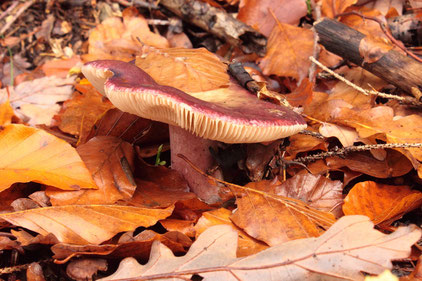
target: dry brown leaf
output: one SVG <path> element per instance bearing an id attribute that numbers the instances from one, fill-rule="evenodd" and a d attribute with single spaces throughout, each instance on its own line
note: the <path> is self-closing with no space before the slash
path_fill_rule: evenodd
<path id="1" fill-rule="evenodd" d="M 358 139 L 359 138 L 358 134 L 355 129 L 349 127 L 328 123 L 325 122 L 320 126 L 319 131 L 324 137 L 336 137 L 341 143 L 344 147 L 352 146 Z"/>
<path id="2" fill-rule="evenodd" d="M 403 117 L 399 116 L 394 116 L 391 107 L 379 106 L 368 110 L 355 110 L 344 108 L 338 111 L 333 121 L 339 124 L 343 124 L 355 128 L 361 138 L 370 138 L 379 139 L 387 142 L 388 143 L 420 143 L 422 138 L 422 127 L 419 125 L 422 124 L 422 116 L 415 114 Z M 415 169 L 417 169 L 419 177 L 422 177 L 422 167 L 420 163 L 422 160 L 422 149 L 418 148 L 408 148 L 404 149 L 397 149 L 400 151 L 407 157 L 408 157 Z"/>
<path id="3" fill-rule="evenodd" d="M 400 218 L 406 213 L 421 206 L 422 204 L 422 193 L 407 186 L 396 186 L 381 184 L 371 181 L 357 183 L 350 191 L 346 197 L 343 207 L 343 212 L 347 215 L 366 215 L 372 220 L 374 224 L 380 224 L 387 225 Z"/>
<path id="4" fill-rule="evenodd" d="M 307 15 L 307 9 L 306 2 L 299 0 L 257 0 L 241 0 L 239 6 L 239 11 L 237 19 L 251 26 L 256 29 L 264 35 L 268 37 L 276 24 L 276 21 L 273 17 L 274 15 L 279 22 L 295 25 L 299 24 L 300 19 Z"/>
<path id="5" fill-rule="evenodd" d="M 10 187 L 10 185 L 16 182 L 27 182 L 32 181 L 49 185 L 66 190 L 76 190 L 82 188 L 89 189 L 93 189 L 97 188 L 87 168 L 74 148 L 64 141 L 42 130 L 16 124 L 12 124 L 5 127 L 0 133 L 0 154 L 2 160 L 0 164 L 0 191 Z"/>
<path id="6" fill-rule="evenodd" d="M 85 144 L 78 147 L 77 150 L 79 154 L 84 161 L 98 187 L 98 190 L 82 190 L 69 192 L 56 190 L 51 188 L 47 189 L 46 193 L 50 198 L 51 204 L 57 206 L 79 204 L 112 204 L 121 199 L 127 198 L 131 198 L 135 192 L 136 186 L 132 173 L 134 166 L 134 151 L 132 145 L 114 137 L 100 136 L 92 139 Z"/>
<path id="7" fill-rule="evenodd" d="M 103 99 L 101 95 L 100 95 L 91 84 L 84 85 L 78 84 L 76 86 L 76 92 L 74 92 L 72 99 L 66 101 L 63 104 L 61 112 L 55 117 L 58 121 L 58 126 L 63 132 L 78 136 L 79 136 L 82 141 L 86 139 L 92 127 L 100 116 L 103 114 L 109 109 L 115 107 L 108 101 Z"/>
<path id="8" fill-rule="evenodd" d="M 116 234 L 123 231 L 131 231 L 140 226 L 147 227 L 155 224 L 158 220 L 163 219 L 171 215 L 174 207 L 171 206 L 165 209 L 153 209 L 114 205 L 71 205 L 67 206 L 50 207 L 34 209 L 12 213 L 6 213 L 0 214 L 0 218 L 5 220 L 17 226 L 23 227 L 43 235 L 53 233 L 60 242 L 78 244 L 99 244 L 111 238 Z"/>
<path id="9" fill-rule="evenodd" d="M 45 281 L 45 280 L 42 268 L 40 264 L 35 262 L 33 262 L 28 266 L 26 274 L 26 280 L 29 281 Z"/>
<path id="10" fill-rule="evenodd" d="M 250 255 L 255 254 L 269 247 L 266 244 L 255 239 L 250 236 L 235 225 L 233 223 L 230 219 L 232 213 L 230 210 L 223 208 L 212 210 L 213 211 L 204 212 L 199 220 L 195 226 L 196 234 L 196 238 L 209 228 L 216 225 L 228 225 L 238 232 L 238 244 L 236 254 L 237 257 L 249 256 Z"/>
<path id="11" fill-rule="evenodd" d="M 275 193 L 280 182 L 262 181 L 260 182 L 250 183 L 243 187 L 230 185 L 231 189 L 235 190 L 242 193 L 243 197 L 236 199 L 237 209 L 231 217 L 233 222 L 251 236 L 266 243 L 271 246 L 295 239 L 319 236 L 323 231 L 332 225 L 335 221 L 333 214 L 326 212 L 317 210 L 309 206 L 300 200 L 281 196 Z"/>
<path id="12" fill-rule="evenodd" d="M 106 271 L 108 267 L 106 259 L 92 259 L 85 258 L 73 260 L 67 265 L 66 270 L 66 274 L 74 280 L 80 281 L 85 280 L 92 280 L 94 274 L 95 274 L 99 271 Z"/>
<path id="13" fill-rule="evenodd" d="M 320 237 L 296 240 L 272 247 L 257 254 L 242 258 L 236 258 L 235 254 L 237 247 L 237 234 L 232 227 L 224 225 L 211 227 L 199 236 L 186 255 L 182 257 L 175 257 L 168 248 L 158 243 L 153 245 L 149 262 L 142 266 L 133 258 L 124 259 L 115 273 L 101 280 L 110 280 L 141 277 L 145 280 L 158 278 L 188 279 L 195 273 L 201 275 L 206 280 L 242 281 L 257 280 L 313 280 L 364 280 L 363 271 L 372 274 L 380 274 L 386 269 L 392 268 L 391 260 L 408 257 L 410 253 L 410 248 L 419 238 L 422 232 L 415 226 L 400 227 L 392 234 L 387 235 L 373 229 L 373 225 L 367 217 L 361 216 L 345 216 Z"/>
<path id="14" fill-rule="evenodd" d="M 334 18 L 337 14 L 343 13 L 348 7 L 356 3 L 358 1 L 356 0 L 343 0 L 339 1 L 337 0 L 322 0 L 321 11 L 323 15 L 330 18 Z"/>
<path id="15" fill-rule="evenodd" d="M 279 186 L 276 187 L 275 193 L 282 196 L 299 199 L 312 207 L 323 211 L 332 212 L 337 217 L 341 217 L 341 206 L 343 202 L 343 198 L 342 194 L 343 190 L 343 186 L 342 182 L 335 180 L 331 180 L 320 175 L 304 174 L 298 174 L 284 182 Z"/>
<path id="16" fill-rule="evenodd" d="M 288 24 L 278 23 L 274 28 L 270 35 L 267 47 L 268 51 L 265 57 L 260 60 L 260 65 L 265 75 L 274 75 L 292 77 L 300 81 L 306 77 L 310 64 L 309 56 L 311 56 L 313 51 L 313 35 L 312 31 L 306 29 L 293 26 Z"/>
<path id="17" fill-rule="evenodd" d="M 229 82 L 229 76 L 227 73 L 227 66 L 221 62 L 217 56 L 204 48 L 194 49 L 175 48 L 165 49 L 160 49 L 148 47 L 143 49 L 143 55 L 136 57 L 136 65 L 146 72 L 159 84 L 171 86 L 183 91 L 192 93 L 217 89 L 223 87 L 227 87 Z"/>

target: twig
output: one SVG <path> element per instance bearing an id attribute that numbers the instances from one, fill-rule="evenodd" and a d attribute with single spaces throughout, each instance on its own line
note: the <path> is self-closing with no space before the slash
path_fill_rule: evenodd
<path id="1" fill-rule="evenodd" d="M 315 29 L 312 29 L 314 37 L 313 48 L 313 58 L 314 56 L 317 60 L 318 59 L 320 51 L 320 46 L 318 43 L 319 39 L 318 34 Z M 309 73 L 308 77 L 310 82 L 315 82 L 316 78 L 316 64 L 312 62 L 312 63 L 309 69 Z M 319 20 L 321 17 L 321 7 L 320 3 L 316 3 L 318 4 L 314 4 L 314 8 L 316 20 Z"/>
<path id="2" fill-rule="evenodd" d="M 355 11 L 350 11 L 352 12 L 348 12 L 336 15 L 335 18 L 342 17 L 340 16 L 355 15 L 361 17 L 364 19 L 366 19 L 374 21 L 378 23 L 381 29 L 389 40 L 395 45 L 405 52 L 408 55 L 417 61 L 422 63 L 422 59 L 417 56 L 412 52 L 410 51 L 394 38 L 388 26 L 379 19 L 375 17 L 369 16 L 367 16 Z"/>
<path id="3" fill-rule="evenodd" d="M 367 151 L 376 149 L 399 148 L 422 148 L 422 143 L 388 143 L 386 144 L 365 145 L 355 146 L 351 146 L 342 148 L 338 148 L 334 150 L 320 153 L 303 157 L 299 157 L 293 160 L 293 162 L 297 162 L 304 163 L 310 162 L 336 156 L 341 157 L 345 157 L 348 153 L 352 152 Z"/>
<path id="4" fill-rule="evenodd" d="M 32 0 L 28 1 L 20 7 L 20 8 L 12 18 L 4 25 L 0 31 L 0 35 L 3 35 L 12 24 L 19 18 L 22 13 L 26 10 L 33 4 L 34 4 L 35 0 Z"/>
<path id="5" fill-rule="evenodd" d="M 422 107 L 422 102 L 421 102 L 416 99 L 412 97 L 403 97 L 395 95 L 379 92 L 375 90 L 368 90 L 364 89 L 361 87 L 356 85 L 342 76 L 335 72 L 329 69 L 329 68 L 322 64 L 313 57 L 312 56 L 308 58 L 322 69 L 332 75 L 339 80 L 358 91 L 365 95 L 373 95 L 388 99 L 393 99 L 398 101 L 404 104 Z"/>
<path id="6" fill-rule="evenodd" d="M 312 136 L 319 139 L 324 139 L 325 137 L 321 134 L 320 133 L 307 130 L 303 130 L 299 132 L 300 134 Z"/>
<path id="7" fill-rule="evenodd" d="M 12 3 L 5 11 L 0 14 L 0 20 L 2 19 L 12 11 L 19 3 L 19 1 L 16 1 Z"/>

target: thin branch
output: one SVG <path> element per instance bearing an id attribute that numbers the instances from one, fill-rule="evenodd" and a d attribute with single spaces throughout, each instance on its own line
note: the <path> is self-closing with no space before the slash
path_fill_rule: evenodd
<path id="1" fill-rule="evenodd" d="M 303 157 L 299 157 L 293 160 L 293 162 L 297 162 L 304 163 L 313 162 L 317 160 L 326 159 L 326 158 L 338 156 L 339 157 L 345 157 L 348 153 L 352 152 L 367 151 L 376 149 L 407 148 L 422 148 L 422 143 L 389 143 L 385 144 L 365 145 L 355 146 L 351 146 L 342 148 L 338 148 L 334 150 L 320 153 Z"/>
<path id="2" fill-rule="evenodd" d="M 31 6 L 36 1 L 32 0 L 29 0 L 31 1 L 28 1 L 20 7 L 20 8 L 12 18 L 4 25 L 0 31 L 0 35 L 3 35 L 12 24 L 19 18 L 21 14 Z"/>
<path id="3" fill-rule="evenodd" d="M 367 90 L 353 83 L 337 73 L 331 70 L 311 56 L 311 57 L 308 58 L 322 69 L 330 74 L 339 80 L 358 91 L 365 95 L 371 95 L 378 96 L 383 98 L 396 100 L 403 104 L 411 105 L 420 107 L 422 106 L 422 102 L 421 102 L 416 99 L 412 97 L 403 97 L 395 95 L 379 92 L 375 90 Z"/>

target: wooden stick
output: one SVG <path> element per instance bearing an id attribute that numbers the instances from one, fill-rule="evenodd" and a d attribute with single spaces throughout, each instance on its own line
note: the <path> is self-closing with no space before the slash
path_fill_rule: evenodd
<path id="1" fill-rule="evenodd" d="M 422 64 L 394 50 L 389 51 L 378 60 L 372 63 L 365 63 L 359 52 L 360 41 L 366 36 L 356 30 L 349 27 L 337 21 L 326 18 L 315 23 L 314 27 L 319 36 L 319 43 L 323 45 L 327 50 L 344 58 L 358 65 L 379 77 L 414 95 L 417 99 L 421 99 L 422 95 Z"/>

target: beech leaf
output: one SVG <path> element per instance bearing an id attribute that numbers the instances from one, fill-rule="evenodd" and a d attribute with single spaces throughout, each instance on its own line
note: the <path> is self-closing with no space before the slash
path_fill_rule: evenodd
<path id="1" fill-rule="evenodd" d="M 32 181 L 48 185 L 67 190 L 76 190 L 82 188 L 94 189 L 97 188 L 88 170 L 75 149 L 66 142 L 42 130 L 18 124 L 13 124 L 5 127 L 0 133 L 0 157 L 2 161 L 0 163 L 0 191 L 4 190 L 14 183 L 19 182 L 27 182 Z"/>
<path id="2" fill-rule="evenodd" d="M 213 226 L 201 234 L 184 257 L 175 257 L 171 251 L 160 243 L 154 242 L 151 252 L 149 263 L 141 265 L 133 258 L 124 259 L 115 273 L 101 280 L 113 280 L 125 278 L 138 278 L 135 280 L 184 280 L 188 279 L 194 274 L 199 274 L 206 280 L 242 281 L 256 280 L 364 280 L 363 272 L 374 274 L 380 274 L 386 269 L 392 269 L 391 260 L 408 257 L 410 253 L 410 248 L 419 238 L 422 232 L 414 225 L 398 228 L 394 233 L 387 235 L 375 230 L 371 221 L 366 216 L 345 216 L 340 219 L 325 233 L 317 238 L 310 238 L 291 241 L 269 248 L 251 256 L 240 258 L 235 257 L 237 245 L 237 233 L 231 226 L 225 225 Z"/>
<path id="3" fill-rule="evenodd" d="M 17 226 L 24 227 L 43 235 L 53 233 L 61 243 L 86 244 L 98 244 L 113 237 L 117 233 L 125 231 L 134 231 L 138 226 L 148 227 L 155 224 L 158 220 L 163 219 L 171 215 L 174 205 L 164 209 L 153 209 L 127 206 L 113 205 L 69 205 L 67 206 L 49 207 L 33 209 L 17 212 L 0 214 L 0 218 L 5 220 Z"/>

